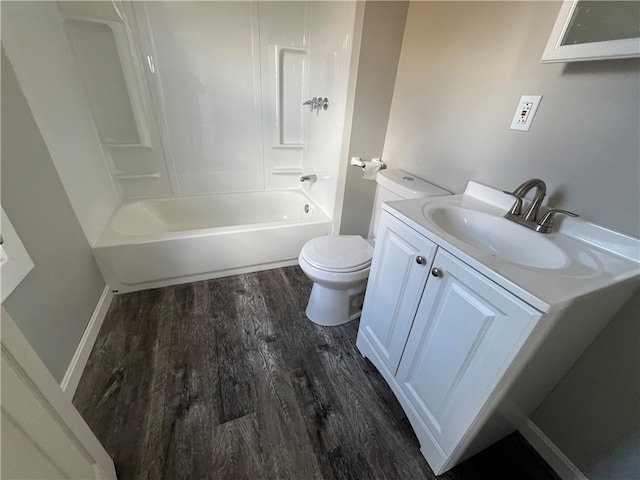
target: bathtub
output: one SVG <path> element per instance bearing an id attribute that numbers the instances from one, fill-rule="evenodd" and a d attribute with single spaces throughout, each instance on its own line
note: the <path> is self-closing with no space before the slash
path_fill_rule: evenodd
<path id="1" fill-rule="evenodd" d="M 331 233 L 332 221 L 300 190 L 284 190 L 162 198 L 126 200 L 121 202 L 93 247 L 94 254 L 106 281 L 115 292 L 127 292 L 250 272 L 296 264 L 299 253 L 305 242 L 312 238 Z"/>

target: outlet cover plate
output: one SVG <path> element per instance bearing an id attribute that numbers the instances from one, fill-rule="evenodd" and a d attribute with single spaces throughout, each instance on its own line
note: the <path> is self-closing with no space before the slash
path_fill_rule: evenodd
<path id="1" fill-rule="evenodd" d="M 520 99 L 511 123 L 510 129 L 524 131 L 529 131 L 532 122 L 541 100 L 542 96 L 540 95 L 523 95 Z"/>

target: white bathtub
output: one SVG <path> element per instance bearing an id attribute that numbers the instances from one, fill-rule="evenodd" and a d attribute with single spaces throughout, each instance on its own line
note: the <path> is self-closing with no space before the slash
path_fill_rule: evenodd
<path id="1" fill-rule="evenodd" d="M 331 221 L 302 191 L 286 190 L 148 199 L 126 200 L 119 205 L 93 247 L 94 254 L 107 283 L 117 292 L 126 292 L 231 275 L 296 264 L 299 253 L 305 242 L 312 238 L 331 233 Z"/>

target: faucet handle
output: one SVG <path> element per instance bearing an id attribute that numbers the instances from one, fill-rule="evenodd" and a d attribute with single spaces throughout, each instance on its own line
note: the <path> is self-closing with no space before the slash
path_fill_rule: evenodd
<path id="1" fill-rule="evenodd" d="M 510 191 L 503 190 L 503 193 L 513 196 L 516 200 L 514 204 L 511 208 L 508 213 L 512 215 L 521 215 L 522 211 L 523 199 L 523 197 L 513 192 L 508 192 Z"/>
<path id="2" fill-rule="evenodd" d="M 539 226 L 537 230 L 542 233 L 550 233 L 553 225 L 554 219 L 556 214 L 562 214 L 567 215 L 573 217 L 578 217 L 579 215 L 565 210 L 559 209 L 551 209 L 545 213 L 538 223 Z"/>

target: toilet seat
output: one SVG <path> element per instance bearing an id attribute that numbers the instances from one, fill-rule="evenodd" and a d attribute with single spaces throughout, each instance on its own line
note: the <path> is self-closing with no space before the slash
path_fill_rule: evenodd
<path id="1" fill-rule="evenodd" d="M 329 272 L 342 273 L 355 272 L 366 268 L 370 266 L 373 254 L 373 249 L 371 245 L 360 236 L 354 235 L 349 236 L 326 236 L 314 238 L 305 244 L 300 254 L 309 264 L 318 269 Z"/>
<path id="2" fill-rule="evenodd" d="M 308 319 L 316 324 L 326 326 L 335 326 L 343 324 L 360 317 L 368 278 L 372 268 L 373 248 L 369 241 L 359 236 L 345 236 L 322 236 L 309 240 L 302 248 L 298 258 L 300 268 L 313 284 L 305 312 Z M 420 198 L 449 193 L 406 172 L 388 169 L 378 172 L 373 214 L 369 235 L 372 243 L 375 237 L 383 203 L 387 201 L 411 198 Z"/>

